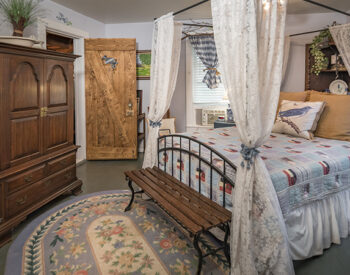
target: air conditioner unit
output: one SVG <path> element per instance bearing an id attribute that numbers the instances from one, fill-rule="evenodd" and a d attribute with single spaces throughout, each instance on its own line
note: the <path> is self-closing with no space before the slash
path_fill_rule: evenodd
<path id="1" fill-rule="evenodd" d="M 202 109 L 202 125 L 205 126 L 209 126 L 214 124 L 214 123 L 218 118 L 219 117 L 225 117 L 226 120 L 226 110 L 224 109 Z"/>

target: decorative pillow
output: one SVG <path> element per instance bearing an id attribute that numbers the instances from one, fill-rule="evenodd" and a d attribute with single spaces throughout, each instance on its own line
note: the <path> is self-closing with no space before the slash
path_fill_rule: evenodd
<path id="1" fill-rule="evenodd" d="M 288 134 L 293 136 L 302 137 L 306 139 L 313 139 L 313 133 L 316 129 L 318 121 L 323 110 L 325 105 L 324 102 L 307 102 L 293 101 L 283 100 L 275 123 L 272 131 L 276 133 L 283 133 Z"/>
<path id="2" fill-rule="evenodd" d="M 308 96 L 308 92 L 307 91 L 304 91 L 300 92 L 280 92 L 280 94 L 278 106 L 276 116 L 277 117 L 278 112 L 280 108 L 281 103 L 283 100 L 298 101 L 302 101 L 302 102 L 306 101 L 306 100 Z"/>
<path id="3" fill-rule="evenodd" d="M 324 138 L 333 139 L 339 140 L 350 141 L 350 95 L 337 95 L 313 91 L 310 95 L 310 102 L 320 101 L 324 101 L 326 105 L 324 111 L 321 116 L 317 127 L 315 132 L 315 136 Z"/>

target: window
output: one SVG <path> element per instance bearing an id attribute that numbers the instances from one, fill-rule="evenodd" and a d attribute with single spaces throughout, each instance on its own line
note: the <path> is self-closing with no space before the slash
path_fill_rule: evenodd
<path id="1" fill-rule="evenodd" d="M 193 104 L 197 105 L 211 105 L 209 106 L 216 105 L 227 105 L 228 101 L 223 99 L 226 95 L 223 84 L 222 82 L 217 89 L 209 89 L 206 84 L 202 82 L 205 75 L 206 74 L 205 67 L 200 59 L 196 54 L 193 48 L 191 46 L 192 50 L 192 86 Z"/>
<path id="2" fill-rule="evenodd" d="M 202 110 L 205 109 L 222 110 L 226 110 L 229 102 L 223 99 L 226 95 L 222 82 L 217 89 L 209 89 L 206 84 L 202 82 L 206 71 L 202 71 L 206 68 L 196 54 L 189 40 L 187 40 L 186 43 L 186 122 L 187 132 L 190 128 L 203 127 L 209 127 L 207 126 L 202 126 Z"/>

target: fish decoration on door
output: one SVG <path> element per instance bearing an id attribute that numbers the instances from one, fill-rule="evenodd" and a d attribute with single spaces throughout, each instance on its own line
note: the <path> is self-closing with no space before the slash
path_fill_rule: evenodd
<path id="1" fill-rule="evenodd" d="M 115 70 L 118 63 L 115 59 L 116 58 L 107 57 L 105 54 L 102 58 L 102 59 L 106 65 L 109 64 L 111 65 L 113 71 Z"/>

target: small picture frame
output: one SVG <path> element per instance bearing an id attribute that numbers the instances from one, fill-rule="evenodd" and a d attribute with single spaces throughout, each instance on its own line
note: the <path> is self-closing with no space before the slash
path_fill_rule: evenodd
<path id="1" fill-rule="evenodd" d="M 150 79 L 151 65 L 151 50 L 140 50 L 136 51 L 136 75 L 138 80 L 148 80 Z"/>

